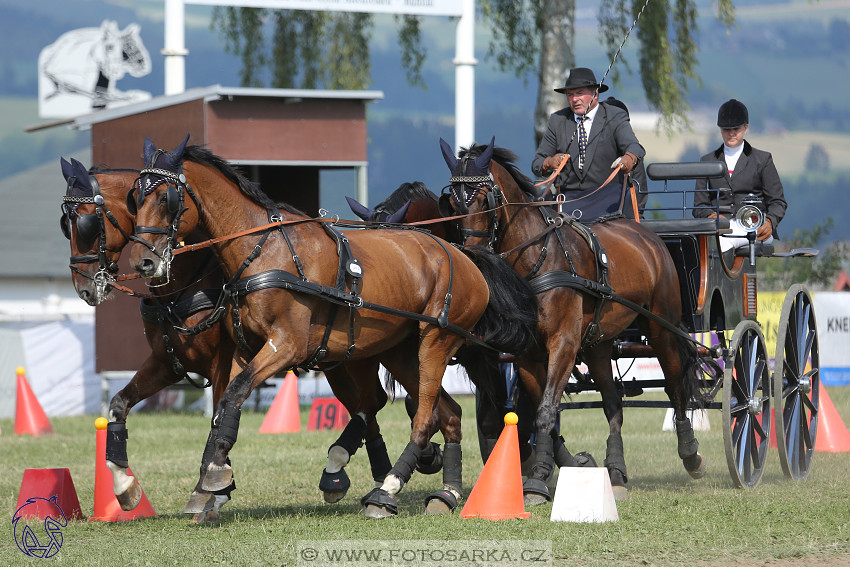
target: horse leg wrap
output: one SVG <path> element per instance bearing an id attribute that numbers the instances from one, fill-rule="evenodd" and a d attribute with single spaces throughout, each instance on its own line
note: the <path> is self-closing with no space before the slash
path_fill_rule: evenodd
<path id="1" fill-rule="evenodd" d="M 339 437 L 331 447 L 335 446 L 339 446 L 346 450 L 350 455 L 354 455 L 362 444 L 362 440 L 367 426 L 365 420 L 359 414 L 355 414 L 350 420 Z"/>
<path id="2" fill-rule="evenodd" d="M 442 452 L 438 443 L 432 442 L 431 441 L 421 453 L 416 469 L 423 474 L 435 474 L 443 468 L 444 457 Z"/>
<path id="3" fill-rule="evenodd" d="M 623 442 L 621 435 L 608 435 L 606 457 L 604 464 L 607 469 L 619 471 L 622 474 L 623 482 L 627 482 L 626 466 L 625 462 Z"/>
<path id="4" fill-rule="evenodd" d="M 216 439 L 220 439 L 229 443 L 231 447 L 236 444 L 241 414 L 241 409 L 234 404 L 227 402 L 223 405 L 222 410 L 213 419 L 213 423 L 217 425 L 219 434 Z"/>
<path id="5" fill-rule="evenodd" d="M 213 427 L 209 433 L 202 457 L 201 472 L 202 476 L 204 471 L 212 461 L 215 451 L 215 440 L 218 435 L 218 427 Z"/>
<path id="6" fill-rule="evenodd" d="M 695 437 L 690 419 L 686 417 L 685 419 L 680 421 L 677 418 L 675 421 L 677 437 L 678 437 L 678 454 L 682 461 L 697 454 L 699 444 Z"/>
<path id="7" fill-rule="evenodd" d="M 551 501 L 552 499 L 547 483 L 551 476 L 555 466 L 553 450 L 553 441 L 550 435 L 547 434 L 543 435 L 538 435 L 537 441 L 535 446 L 536 460 L 532 467 L 531 474 L 523 484 L 523 492 L 527 497 L 531 495 L 538 498 L 541 497 L 547 501 Z"/>
<path id="8" fill-rule="evenodd" d="M 458 500 L 462 495 L 462 456 L 461 445 L 456 443 L 446 443 L 443 455 L 443 481 L 444 485 L 442 489 L 432 493 L 426 498 L 426 514 L 440 514 L 451 513 L 457 506 Z"/>
<path id="9" fill-rule="evenodd" d="M 405 448 L 402 454 L 397 461 L 388 474 L 399 478 L 403 484 L 409 481 L 415 468 L 421 453 L 421 448 L 415 442 L 410 441 Z"/>
<path id="10" fill-rule="evenodd" d="M 127 445 L 128 433 L 125 422 L 112 422 L 107 425 L 106 446 L 106 460 L 110 461 L 123 468 L 127 468 L 128 464 Z"/>
<path id="11" fill-rule="evenodd" d="M 387 448 L 382 436 L 378 435 L 377 437 L 365 443 L 373 478 L 377 482 L 383 482 L 386 476 L 393 466 L 389 460 Z"/>
<path id="12" fill-rule="evenodd" d="M 554 454 L 555 462 L 558 467 L 576 467 L 578 464 L 575 458 L 565 446 L 565 442 L 562 436 L 559 436 L 554 443 Z"/>

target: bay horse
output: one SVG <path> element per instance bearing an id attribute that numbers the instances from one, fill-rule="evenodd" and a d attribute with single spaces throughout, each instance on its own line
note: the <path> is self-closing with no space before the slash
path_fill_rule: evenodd
<path id="1" fill-rule="evenodd" d="M 230 379 L 245 364 L 229 334 L 222 331 L 216 311 L 224 279 L 218 260 L 208 248 L 174 263 L 166 283 L 150 287 L 140 306 L 145 333 L 151 352 L 127 385 L 111 399 L 108 416 L 107 463 L 113 473 L 114 491 L 123 510 L 135 509 L 141 497 L 141 489 L 135 477 L 128 475 L 127 438 L 126 420 L 130 410 L 141 401 L 187 377 L 187 372 L 194 372 L 208 379 L 213 392 L 213 402 L 217 403 Z M 139 170 L 94 168 L 87 170 L 83 164 L 72 158 L 70 163 L 62 159 L 61 166 L 67 185 L 59 225 L 70 244 L 72 281 L 79 296 L 90 305 L 96 306 L 110 298 L 116 286 L 126 292 L 132 291 L 115 282 L 120 255 L 134 233 L 135 217 L 128 209 L 126 196 L 139 176 Z M 350 483 L 343 469 L 364 438 L 375 481 L 381 481 L 391 466 L 377 423 L 373 422 L 364 432 L 356 429 L 356 418 L 329 450 L 329 464 L 323 472 L 320 487 L 327 502 L 337 502 L 344 497 Z M 220 507 L 228 501 L 232 486 L 211 496 L 204 510 L 194 516 L 196 522 L 218 521 Z M 348 390 L 339 386 L 331 375 L 328 383 L 347 408 L 354 403 L 345 397 Z M 189 147 L 186 152 L 197 160 L 209 154 L 200 147 Z M 194 233 L 186 240 L 189 244 L 206 240 L 206 235 Z M 423 473 L 438 472 L 439 466 L 417 468 Z M 387 396 L 380 388 L 377 395 Z M 341 384 L 349 383 L 346 376 Z"/>
<path id="2" fill-rule="evenodd" d="M 475 144 L 461 151 L 459 160 L 445 141 L 440 139 L 442 153 L 452 175 L 449 192 L 440 198 L 443 215 L 462 214 L 463 243 L 485 245 L 506 259 L 521 275 L 528 279 L 538 295 L 538 325 L 546 350 L 517 361 L 520 378 L 537 404 L 536 425 L 539 431 L 553 431 L 561 398 L 575 365 L 582 359 L 602 396 L 604 412 L 609 424 L 605 465 L 618 498 L 626 498 L 627 475 L 621 431 L 623 420 L 622 401 L 611 368 L 612 347 L 617 336 L 636 320 L 658 359 L 665 378 L 665 391 L 674 410 L 679 455 L 689 475 L 701 479 L 707 468 L 686 413 L 689 402 L 699 402 L 698 351 L 693 343 L 671 329 L 682 329 L 680 290 L 676 269 L 662 239 L 641 224 L 622 218 L 592 224 L 592 232 L 573 220 L 540 205 L 532 181 L 514 165 L 517 155 L 495 145 L 495 138 L 485 147 Z M 524 486 L 525 502 L 532 505 L 552 500 L 545 482 L 555 466 L 551 436 L 539 435 L 536 442 L 536 461 Z M 666 322 L 642 315 L 611 297 L 615 294 Z"/>
<path id="3" fill-rule="evenodd" d="M 395 230 L 392 239 L 367 229 L 343 234 L 322 219 L 313 219 L 289 206 L 280 207 L 252 185 L 233 183 L 214 162 L 200 163 L 182 159 L 189 136 L 173 151 L 159 150 L 146 138 L 143 154 L 147 165 L 127 200 L 135 204 L 137 221 L 130 262 L 144 278 L 159 278 L 168 272 L 178 239 L 198 228 L 204 229 L 228 279 L 224 289 L 231 299 L 228 330 L 242 349 L 255 355 L 228 386 L 216 406 L 202 460 L 200 479 L 185 512 L 192 512 L 205 501 L 203 495 L 229 485 L 233 478 L 228 456 L 237 439 L 242 404 L 256 385 L 284 369 L 320 364 L 326 373 L 338 371 L 341 363 L 360 393 L 359 410 L 350 413 L 368 424 L 379 408 L 374 396 L 378 364 L 383 364 L 418 402 L 409 443 L 381 485 L 362 499 L 368 517 L 384 517 L 397 514 L 396 495 L 410 478 L 422 452 L 438 425 L 446 442 L 443 460 L 444 488 L 428 497 L 428 510 L 453 509 L 461 495 L 460 407 L 441 394 L 441 379 L 447 363 L 464 340 L 479 340 L 499 350 L 518 351 L 533 341 L 535 330 L 530 324 L 521 329 L 510 310 L 498 314 L 491 304 L 496 292 L 507 300 L 516 299 L 512 289 L 503 293 L 500 280 L 515 284 L 517 275 L 502 263 L 474 260 L 461 251 L 419 231 Z"/>
<path id="4" fill-rule="evenodd" d="M 185 378 L 197 386 L 187 373 L 192 372 L 208 378 L 215 402 L 220 398 L 230 379 L 236 346 L 217 324 L 186 332 L 207 320 L 218 299 L 223 281 L 223 275 L 216 259 L 210 252 L 174 266 L 167 283 L 149 288 L 149 293 L 141 301 L 140 310 L 145 333 L 151 352 L 125 387 L 112 398 L 109 406 L 106 448 L 107 464 L 113 475 L 114 492 L 122 510 L 132 510 L 139 504 L 142 492 L 137 479 L 128 474 L 127 430 L 126 421 L 130 410 L 140 402 Z M 92 306 L 97 306 L 110 298 L 116 285 L 119 257 L 134 231 L 134 216 L 127 211 L 126 196 L 140 175 L 138 170 L 93 168 L 89 171 L 80 161 L 60 159 L 61 169 L 67 184 L 59 225 L 70 244 L 72 281 L 79 297 Z M 211 507 L 195 516 L 195 522 L 217 521 L 221 507 L 230 497 L 232 485 L 215 494 Z"/>

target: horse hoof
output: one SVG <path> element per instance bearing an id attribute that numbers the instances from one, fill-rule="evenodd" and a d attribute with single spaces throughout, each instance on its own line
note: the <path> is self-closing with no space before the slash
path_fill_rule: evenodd
<path id="1" fill-rule="evenodd" d="M 700 479 L 705 476 L 707 469 L 706 460 L 698 451 L 696 454 L 683 460 L 683 462 L 688 473 L 693 479 Z"/>
<path id="2" fill-rule="evenodd" d="M 201 514 L 213 509 L 215 502 L 215 495 L 209 493 L 193 491 L 187 504 L 184 510 L 184 514 Z"/>
<path id="3" fill-rule="evenodd" d="M 394 513 L 388 509 L 380 506 L 371 505 L 367 505 L 363 510 L 366 518 L 371 519 L 382 519 L 395 516 L 398 513 Z"/>
<path id="4" fill-rule="evenodd" d="M 528 478 L 523 484 L 524 502 L 526 506 L 537 506 L 551 501 L 552 497 L 548 487 L 544 481 L 533 478 Z"/>
<path id="5" fill-rule="evenodd" d="M 201 524 L 220 523 L 220 514 L 215 510 L 208 510 L 210 511 L 197 513 L 193 517 L 192 523 L 197 524 Z"/>
<path id="6" fill-rule="evenodd" d="M 350 480 L 344 469 L 342 469 L 336 473 L 329 473 L 324 469 L 319 484 L 319 489 L 323 492 L 323 496 L 326 503 L 335 503 L 339 501 L 346 495 L 350 485 Z"/>
<path id="7" fill-rule="evenodd" d="M 524 494 L 524 506 L 529 507 L 542 505 L 547 503 L 551 500 L 541 495 L 535 494 Z"/>
<path id="8" fill-rule="evenodd" d="M 121 494 L 117 494 L 115 495 L 120 507 L 124 511 L 130 511 L 136 508 L 140 502 L 142 495 L 142 490 L 138 482 L 134 476 L 133 481 L 125 491 Z"/>
<path id="9" fill-rule="evenodd" d="M 622 501 L 627 500 L 628 496 L 628 489 L 624 486 L 616 486 L 612 485 L 612 490 L 615 501 Z"/>
<path id="10" fill-rule="evenodd" d="M 453 493 L 447 490 L 440 490 L 429 495 L 426 499 L 426 504 L 425 515 L 440 515 L 451 514 L 457 506 L 457 499 Z"/>
<path id="11" fill-rule="evenodd" d="M 374 519 L 380 519 L 397 515 L 398 511 L 397 501 L 393 495 L 380 488 L 375 488 L 360 500 L 363 507 L 364 514 L 367 518 Z"/>
<path id="12" fill-rule="evenodd" d="M 219 466 L 212 463 L 208 465 L 201 487 L 204 490 L 213 492 L 225 489 L 233 482 L 233 471 L 231 466 L 227 464 Z"/>
<path id="13" fill-rule="evenodd" d="M 614 496 L 616 501 L 626 500 L 628 496 L 628 490 L 626 486 L 626 479 L 624 474 L 619 469 L 610 469 L 608 470 Z"/>

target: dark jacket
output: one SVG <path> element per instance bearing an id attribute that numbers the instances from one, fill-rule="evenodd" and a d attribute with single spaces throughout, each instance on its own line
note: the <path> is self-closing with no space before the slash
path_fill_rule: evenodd
<path id="1" fill-rule="evenodd" d="M 766 217 L 771 220 L 774 238 L 778 238 L 777 228 L 785 214 L 787 205 L 782 184 L 770 153 L 754 148 L 745 139 L 743 152 L 739 158 L 732 176 L 728 175 L 728 169 L 723 178 L 708 179 L 708 186 L 705 179 L 696 180 L 694 199 L 694 207 L 703 207 L 714 206 L 714 193 L 705 189 L 731 188 L 731 193 L 727 191 L 720 193 L 720 213 L 729 217 L 733 216 L 740 206 L 742 201 L 749 193 L 753 193 L 762 200 Z M 701 157 L 701 161 L 724 161 L 724 149 L 722 145 L 717 150 Z M 713 211 L 706 209 L 692 211 L 695 218 L 708 217 Z"/>
<path id="2" fill-rule="evenodd" d="M 562 191 L 589 190 L 598 188 L 612 172 L 611 163 L 626 152 L 632 152 L 640 161 L 645 157 L 645 151 L 638 141 L 631 127 L 628 114 L 618 107 L 600 103 L 589 134 L 583 173 L 578 171 L 578 136 L 575 132 L 577 127 L 572 109 L 566 108 L 552 114 L 549 119 L 547 130 L 538 148 L 532 163 L 532 171 L 539 177 L 543 177 L 542 164 L 546 157 L 562 153 L 570 154 L 570 159 L 555 182 L 555 187 Z M 611 183 L 622 187 L 624 174 L 620 173 Z"/>

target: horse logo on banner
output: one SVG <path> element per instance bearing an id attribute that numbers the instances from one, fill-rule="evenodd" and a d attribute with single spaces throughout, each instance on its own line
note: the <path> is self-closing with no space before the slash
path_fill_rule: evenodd
<path id="1" fill-rule="evenodd" d="M 115 82 L 121 79 L 128 73 L 134 77 L 143 77 L 151 72 L 151 58 L 140 37 L 140 27 L 133 23 L 120 31 L 115 21 L 105 20 L 100 27 L 76 29 L 63 34 L 52 44 L 44 48 L 39 55 L 38 67 L 39 79 L 39 115 L 43 118 L 66 118 L 88 113 L 97 110 L 119 106 L 150 99 L 151 93 L 139 90 L 121 91 L 115 88 Z"/>

